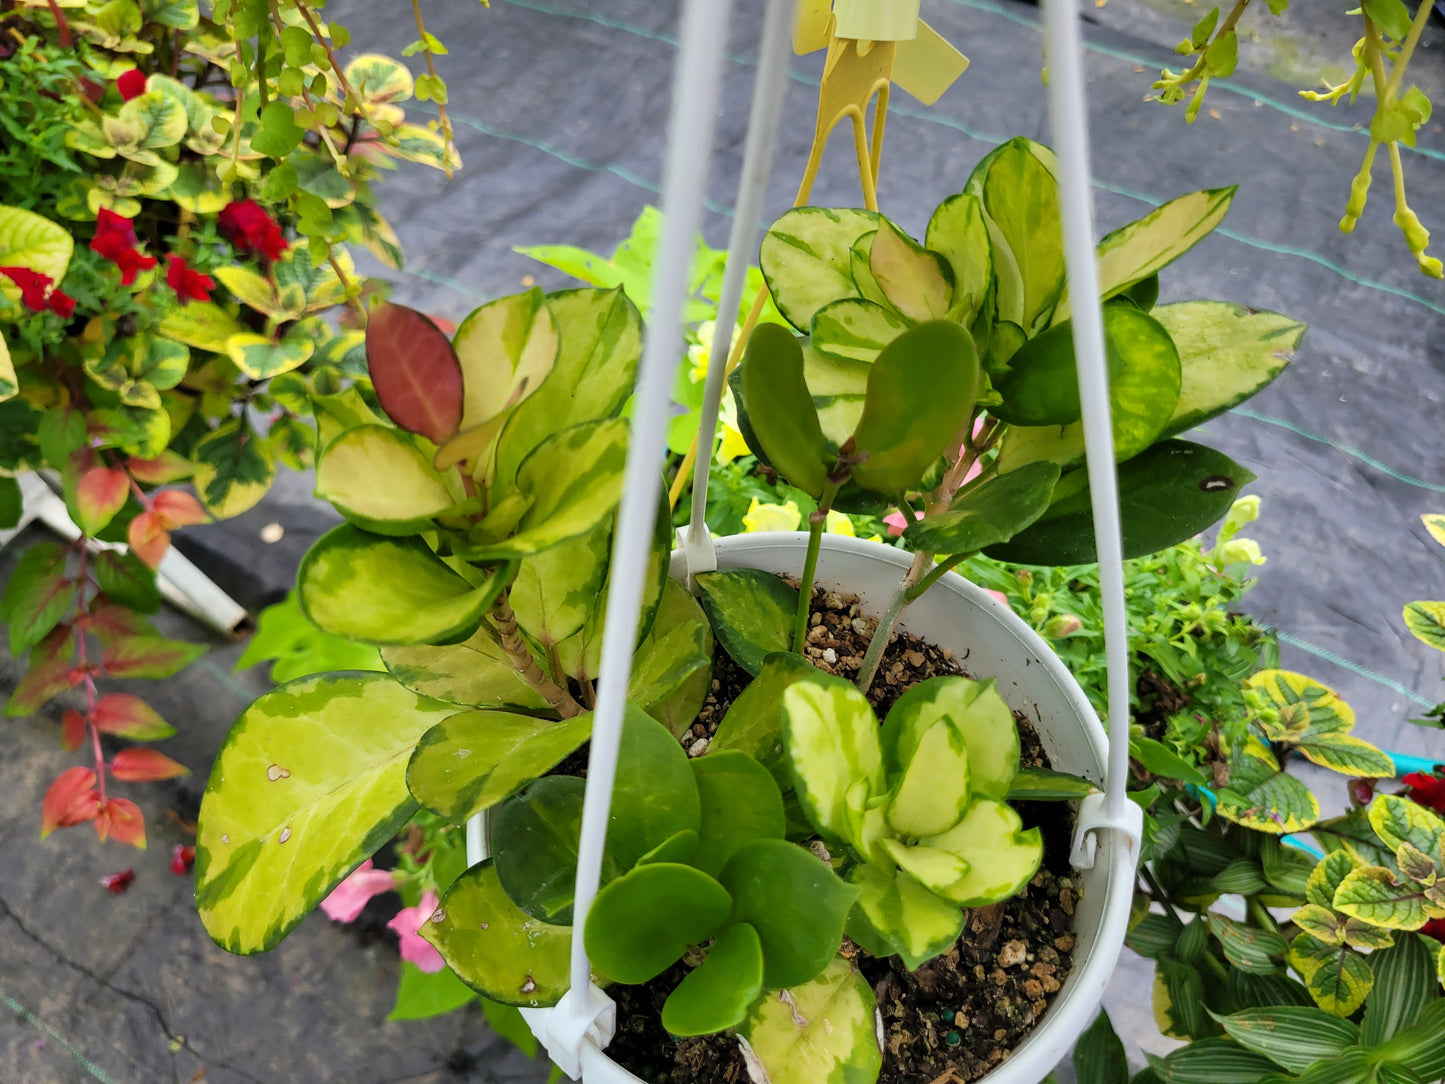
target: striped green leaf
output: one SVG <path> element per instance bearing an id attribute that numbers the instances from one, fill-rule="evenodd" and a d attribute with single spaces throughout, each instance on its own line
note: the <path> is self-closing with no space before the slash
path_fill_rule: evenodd
<path id="1" fill-rule="evenodd" d="M 1131 950 L 1148 959 L 1155 959 L 1173 951 L 1181 931 L 1181 925 L 1178 919 L 1171 914 L 1152 912 L 1146 914 L 1130 929 L 1125 942 Z"/>
<path id="2" fill-rule="evenodd" d="M 457 644 L 388 646 L 381 649 L 382 660 L 394 678 L 420 694 L 457 705 L 493 708 L 513 708 L 536 712 L 548 709 L 548 703 L 521 678 L 512 662 L 503 650 L 497 632 L 484 621 L 469 639 Z"/>
<path id="3" fill-rule="evenodd" d="M 772 224 L 761 243 L 759 259 L 764 279 L 781 314 L 800 331 L 807 332 L 815 313 L 828 303 L 842 298 L 861 297 L 853 281 L 851 253 L 855 240 L 878 227 L 878 216 L 874 212 L 805 207 L 787 211 Z"/>
<path id="4" fill-rule="evenodd" d="M 1177 406 L 1164 431 L 1170 437 L 1199 425 L 1245 401 L 1275 379 L 1291 361 L 1307 327 L 1279 314 L 1218 301 L 1191 301 L 1158 306 L 1150 311 L 1172 338 L 1180 357 L 1181 385 Z"/>
<path id="5" fill-rule="evenodd" d="M 1286 940 L 1276 932 L 1251 926 L 1211 912 L 1207 917 L 1210 931 L 1219 942 L 1229 963 L 1234 967 L 1252 974 L 1271 974 L 1279 971 L 1282 966 L 1278 958 L 1283 957 L 1289 948 Z"/>
<path id="6" fill-rule="evenodd" d="M 1301 933 L 1290 943 L 1289 962 L 1301 976 L 1316 1004 L 1330 1014 L 1341 1017 L 1349 1016 L 1364 1003 L 1374 983 L 1374 978 L 1369 966 L 1361 955 L 1347 946 L 1328 945 L 1307 933 Z"/>
<path id="7" fill-rule="evenodd" d="M 1404 606 L 1403 617 L 1406 625 L 1417 638 L 1428 645 L 1445 651 L 1445 601 L 1417 601 Z"/>
<path id="8" fill-rule="evenodd" d="M 1163 1059 L 1150 1058 L 1151 1065 L 1166 1084 L 1258 1084 L 1264 1076 L 1277 1068 L 1272 1061 L 1233 1042 L 1219 1038 L 1204 1038 L 1173 1052 Z"/>
<path id="9" fill-rule="evenodd" d="M 875 1000 L 871 987 L 851 961 L 837 956 L 817 978 L 786 991 L 787 997 L 765 997 L 756 1002 L 738 1032 L 744 1045 L 744 1058 L 760 1064 L 767 1079 L 775 1084 L 842 1084 L 875 1080 L 882 1067 L 882 1054 L 875 1035 Z"/>
<path id="10" fill-rule="evenodd" d="M 1423 1081 L 1432 1082 L 1445 1078 L 1445 1043 L 1441 1042 L 1442 1030 L 1445 1030 L 1445 998 L 1435 998 L 1426 1004 L 1415 1023 L 1397 1034 L 1373 1053 L 1378 1060 L 1396 1062 L 1410 1069 Z"/>
<path id="11" fill-rule="evenodd" d="M 1123 1044 L 1114 1030 L 1107 1013 L 1101 1010 L 1098 1016 L 1077 1040 L 1073 1055 L 1073 1064 L 1078 1084 L 1129 1084 L 1129 1068 Z"/>
<path id="12" fill-rule="evenodd" d="M 1195 966 L 1169 956 L 1162 956 L 1156 962 L 1152 1006 L 1156 1024 L 1163 1035 L 1184 1040 L 1205 1037 L 1216 1033 L 1218 1028 L 1209 1017 L 1205 1005 L 1205 990 L 1202 977 Z"/>
<path id="13" fill-rule="evenodd" d="M 953 271 L 948 261 L 937 253 L 925 249 L 885 217 L 880 216 L 870 252 L 869 266 L 873 279 L 891 306 L 909 320 L 921 322 L 948 316 L 953 298 Z"/>
<path id="14" fill-rule="evenodd" d="M 1317 1061 L 1338 1056 L 1360 1040 L 1359 1028 L 1352 1023 L 1315 1008 L 1281 1006 L 1243 1011 L 1226 1016 L 1215 1016 L 1228 1035 L 1246 1049 L 1265 1056 L 1291 1072 L 1301 1072 Z"/>
<path id="15" fill-rule="evenodd" d="M 790 649 L 793 619 L 798 602 L 797 591 L 774 575 L 753 569 L 733 569 L 697 575 L 696 579 L 702 604 L 719 643 L 737 663 L 751 674 L 758 675 L 766 655 Z"/>
<path id="16" fill-rule="evenodd" d="M 354 525 L 377 534 L 402 536 L 419 533 L 427 528 L 432 518 L 463 499 L 461 493 L 452 494 L 431 464 L 400 431 L 376 425 L 365 425 L 346 431 L 332 441 L 317 461 L 316 496 L 328 501 Z"/>
<path id="17" fill-rule="evenodd" d="M 911 321 L 877 303 L 859 298 L 846 298 L 826 304 L 814 315 L 811 326 L 811 342 L 814 349 L 833 358 L 868 363 L 874 361 L 881 350 L 911 326 Z"/>
<path id="18" fill-rule="evenodd" d="M 489 999 L 505 1005 L 541 1007 L 553 1006 L 568 988 L 572 928 L 548 924 L 527 915 L 510 900 L 502 888 L 492 860 L 487 860 L 463 872 L 443 894 L 438 908 L 420 931 L 465 983 Z"/>
<path id="19" fill-rule="evenodd" d="M 242 955 L 265 950 L 279 942 L 348 873 L 394 835 L 417 809 L 405 785 L 406 762 L 421 735 L 452 712 L 449 706 L 421 697 L 383 673 L 317 675 L 292 681 L 258 698 L 234 723 L 218 755 L 201 808 L 196 845 L 196 903 L 206 930 L 220 946 Z"/>
<path id="20" fill-rule="evenodd" d="M 415 644 L 449 639 L 472 633 L 511 575 L 510 565 L 492 569 L 478 585 L 457 574 L 419 539 L 384 538 L 345 524 L 323 535 L 308 551 L 298 571 L 298 599 L 307 616 L 323 630 L 346 638 L 380 644 Z"/>
<path id="21" fill-rule="evenodd" d="M 1396 938 L 1393 945 L 1372 953 L 1368 960 L 1376 981 L 1373 995 L 1367 1000 L 1361 1032 L 1361 1042 L 1368 1047 L 1375 1047 L 1389 1040 L 1402 1030 L 1415 1024 L 1428 1001 L 1438 996 L 1435 952 L 1440 946 L 1419 936 L 1402 935 Z"/>
<path id="22" fill-rule="evenodd" d="M 848 839 L 852 822 L 846 795 L 855 782 L 864 784 L 869 795 L 881 795 L 885 790 L 883 758 L 876 715 L 862 693 L 851 683 L 819 672 L 798 677 L 783 691 L 784 743 L 802 806 L 815 827 L 829 840 Z"/>

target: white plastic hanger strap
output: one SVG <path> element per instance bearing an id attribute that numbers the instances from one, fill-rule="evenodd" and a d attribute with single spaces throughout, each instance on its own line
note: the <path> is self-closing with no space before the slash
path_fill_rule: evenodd
<path id="1" fill-rule="evenodd" d="M 688 0 L 684 10 L 672 92 L 663 193 L 664 228 L 653 280 L 653 305 L 640 363 L 617 528 L 613 542 L 598 689 L 580 837 L 574 908 L 576 919 L 571 947 L 571 989 L 550 1015 L 544 1042 L 553 1061 L 573 1080 L 580 1076 L 582 1045 L 589 1040 L 605 1047 L 615 1023 L 615 1005 L 592 985 L 583 934 L 585 918 L 598 890 L 627 690 L 660 489 L 670 391 L 682 341 L 683 314 L 695 237 L 700 225 L 731 0 Z"/>
<path id="2" fill-rule="evenodd" d="M 771 168 L 786 86 L 788 58 L 795 0 L 768 0 L 739 188 L 714 330 L 702 405 L 688 527 L 681 529 L 678 536 L 688 564 L 688 576 L 716 569 L 716 556 L 705 520 L 708 474 L 726 373 L 726 365 L 737 329 L 736 318 L 751 261 Z"/>
<path id="3" fill-rule="evenodd" d="M 1120 517 L 1093 224 L 1085 84 L 1077 0 L 1048 0 L 1044 3 L 1049 109 L 1054 145 L 1059 164 L 1059 186 L 1072 323 L 1104 617 L 1107 671 L 1109 752 L 1104 794 L 1081 804 L 1072 857 L 1076 866 L 1092 866 L 1097 843 L 1092 837 L 1104 828 L 1119 831 L 1138 847 L 1143 814 L 1127 797 L 1130 708 L 1130 685 Z"/>

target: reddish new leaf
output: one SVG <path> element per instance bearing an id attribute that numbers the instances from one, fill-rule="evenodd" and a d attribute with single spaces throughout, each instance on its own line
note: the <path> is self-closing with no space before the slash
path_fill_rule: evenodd
<path id="1" fill-rule="evenodd" d="M 209 522 L 211 518 L 197 499 L 192 495 L 181 490 L 167 490 L 154 495 L 153 502 L 154 511 L 159 518 L 160 524 L 167 530 Z"/>
<path id="2" fill-rule="evenodd" d="M 70 629 L 63 627 L 53 631 L 32 651 L 27 672 L 18 684 L 5 706 L 5 716 L 23 716 L 35 712 L 48 700 L 69 688 L 81 678 L 73 669 L 70 654 L 73 644 Z"/>
<path id="3" fill-rule="evenodd" d="M 144 818 L 139 808 L 131 801 L 121 798 L 111 798 L 100 806 L 94 817 L 97 836 L 102 842 L 109 838 L 142 849 L 146 847 Z"/>
<path id="4" fill-rule="evenodd" d="M 146 511 L 134 517 L 128 527 L 128 542 L 134 555 L 152 569 L 157 568 L 168 549 L 170 544 L 170 535 L 163 525 L 160 515 L 155 512 Z"/>
<path id="5" fill-rule="evenodd" d="M 102 666 L 111 676 L 129 678 L 168 678 L 183 669 L 207 650 L 205 646 L 171 640 L 158 636 L 129 637 L 109 646 L 102 659 Z"/>
<path id="6" fill-rule="evenodd" d="M 95 772 L 80 766 L 75 766 L 65 770 L 50 786 L 43 800 L 41 838 L 45 838 L 57 828 L 72 826 L 97 817 L 99 809 L 99 795 L 95 789 L 96 777 Z"/>
<path id="7" fill-rule="evenodd" d="M 366 331 L 366 350 L 370 377 L 383 410 L 398 426 L 428 438 L 439 446 L 457 433 L 461 422 L 463 407 L 462 369 L 456 353 L 445 334 L 425 315 L 401 305 L 383 301 L 371 308 Z"/>
<path id="8" fill-rule="evenodd" d="M 128 636 L 155 635 L 154 626 L 134 610 L 107 602 L 98 605 L 92 604 L 92 611 L 83 618 L 86 629 L 104 644 L 108 645 Z"/>
<path id="9" fill-rule="evenodd" d="M 67 709 L 62 715 L 62 734 L 61 738 L 62 746 L 69 752 L 76 752 L 84 743 L 87 732 L 85 721 L 81 713 L 73 709 Z"/>
<path id="10" fill-rule="evenodd" d="M 135 747 L 120 751 L 114 757 L 111 764 L 112 772 L 117 779 L 127 782 L 152 782 L 189 775 L 190 770 L 178 762 L 156 750 L 144 747 Z"/>
<path id="11" fill-rule="evenodd" d="M 124 470 L 101 466 L 88 469 L 80 478 L 76 486 L 76 508 L 81 528 L 88 535 L 95 535 L 105 528 L 125 504 L 129 491 L 129 478 Z"/>
<path id="12" fill-rule="evenodd" d="M 157 457 L 150 459 L 130 458 L 127 462 L 128 469 L 138 482 L 148 485 L 163 485 L 178 481 L 191 475 L 194 469 L 190 461 L 173 451 L 165 450 Z"/>
<path id="13" fill-rule="evenodd" d="M 138 696 L 122 693 L 112 693 L 101 698 L 96 704 L 91 715 L 92 721 L 101 732 L 125 737 L 134 740 L 148 741 L 162 739 L 175 733 L 175 729 Z"/>

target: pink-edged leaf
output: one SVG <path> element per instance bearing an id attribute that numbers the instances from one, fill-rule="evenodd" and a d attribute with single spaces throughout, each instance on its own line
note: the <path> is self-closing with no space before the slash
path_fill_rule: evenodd
<path id="1" fill-rule="evenodd" d="M 96 704 L 91 714 L 92 721 L 101 732 L 141 741 L 159 740 L 175 733 L 174 727 L 169 724 L 152 708 L 137 696 L 124 693 L 111 693 L 101 698 Z"/>
<path id="2" fill-rule="evenodd" d="M 84 619 L 86 629 L 104 644 L 110 644 L 129 636 L 156 635 L 155 627 L 142 616 L 131 609 L 105 600 L 99 605 L 92 604 L 92 610 Z"/>
<path id="3" fill-rule="evenodd" d="M 370 377 L 383 410 L 400 427 L 423 436 L 440 445 L 456 434 L 462 420 L 463 400 L 462 368 L 448 337 L 426 315 L 401 305 L 383 301 L 371 308 L 366 331 L 366 350 Z"/>
<path id="4" fill-rule="evenodd" d="M 41 839 L 45 838 L 57 828 L 72 826 L 97 817 L 99 797 L 95 789 L 96 779 L 95 772 L 79 765 L 65 770 L 49 787 L 42 803 Z"/>
<path id="5" fill-rule="evenodd" d="M 165 450 L 157 457 L 150 459 L 129 458 L 126 466 L 138 482 L 148 485 L 165 485 L 188 477 L 194 472 L 194 466 L 189 460 L 173 451 Z"/>
<path id="6" fill-rule="evenodd" d="M 92 536 L 104 529 L 125 504 L 129 493 L 129 478 L 124 470 L 98 466 L 90 469 L 81 475 L 76 485 L 75 502 L 80 526 L 85 533 Z"/>
<path id="7" fill-rule="evenodd" d="M 62 731 L 61 742 L 64 749 L 69 752 L 76 752 L 84 743 L 87 732 L 84 716 L 79 712 L 73 709 L 66 709 L 62 717 Z"/>
<path id="8" fill-rule="evenodd" d="M 102 842 L 109 838 L 142 849 L 146 848 L 145 826 L 143 814 L 134 802 L 121 798 L 111 798 L 102 805 L 94 816 L 97 836 Z"/>
<path id="9" fill-rule="evenodd" d="M 197 498 L 181 490 L 165 490 L 154 495 L 153 502 L 155 512 L 159 517 L 161 525 L 168 530 L 173 530 L 181 527 L 207 523 L 211 518 Z"/>
<path id="10" fill-rule="evenodd" d="M 49 700 L 79 681 L 82 676 L 72 667 L 71 656 L 73 641 L 69 628 L 57 628 L 44 639 L 31 654 L 28 669 L 5 705 L 4 714 L 8 716 L 21 716 L 33 713 Z"/>
<path id="11" fill-rule="evenodd" d="M 170 544 L 170 536 L 163 524 L 159 513 L 147 511 L 137 515 L 129 524 L 127 537 L 132 553 L 151 569 L 158 567 Z"/>
<path id="12" fill-rule="evenodd" d="M 207 651 L 205 645 L 192 644 L 156 636 L 128 637 L 108 646 L 102 659 L 102 666 L 112 677 L 131 678 L 163 678 L 173 676 Z"/>
<path id="13" fill-rule="evenodd" d="M 127 782 L 152 782 L 190 775 L 190 770 L 178 762 L 154 749 L 142 747 L 124 749 L 114 755 L 111 765 L 112 772 L 117 779 Z"/>

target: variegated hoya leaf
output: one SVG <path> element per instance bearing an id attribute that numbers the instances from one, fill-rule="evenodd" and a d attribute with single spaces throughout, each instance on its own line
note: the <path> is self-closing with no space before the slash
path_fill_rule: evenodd
<path id="1" fill-rule="evenodd" d="M 945 258 L 924 248 L 886 218 L 880 216 L 870 252 L 869 269 L 875 282 L 893 309 L 908 319 L 919 322 L 947 317 L 953 301 L 953 269 Z"/>
<path id="2" fill-rule="evenodd" d="M 854 283 L 851 254 L 854 243 L 861 235 L 878 229 L 878 215 L 866 211 L 803 207 L 787 211 L 772 224 L 762 241 L 759 260 L 768 289 L 781 314 L 800 331 L 808 332 L 814 314 L 827 303 L 843 298 L 862 296 Z"/>
<path id="3" fill-rule="evenodd" d="M 462 369 L 463 399 L 462 430 L 478 426 L 538 389 L 554 367 L 559 351 L 559 335 L 541 290 L 535 289 L 493 301 L 473 311 L 458 328 L 451 342 Z"/>
<path id="4" fill-rule="evenodd" d="M 548 703 L 522 679 L 501 645 L 496 631 L 484 621 L 472 636 L 461 643 L 440 645 L 421 644 L 382 647 L 382 660 L 393 677 L 419 694 L 456 705 L 490 708 L 512 708 L 535 712 L 546 710 Z"/>
<path id="5" fill-rule="evenodd" d="M 823 1082 L 874 1081 L 882 1066 L 882 1054 L 876 1038 L 874 1020 L 875 1000 L 870 986 L 851 961 L 839 956 L 818 977 L 802 985 L 768 994 L 755 1004 L 739 1031 L 745 1061 L 758 1067 L 771 1084 L 819 1084 Z"/>
<path id="6" fill-rule="evenodd" d="M 1423 524 L 1434 540 L 1445 547 L 1445 514 L 1435 513 L 1428 513 L 1421 516 Z"/>
<path id="7" fill-rule="evenodd" d="M 317 462 L 316 495 L 327 501 L 359 528 L 385 535 L 411 535 L 425 530 L 434 517 L 460 501 L 464 494 L 451 491 L 429 461 L 399 430 L 366 424 L 340 434 L 324 451 Z"/>
<path id="8" fill-rule="evenodd" d="M 785 746 L 801 804 L 816 828 L 828 839 L 839 840 L 849 837 L 851 820 L 846 792 L 858 781 L 865 785 L 870 795 L 882 795 L 885 786 L 884 763 L 876 716 L 861 692 L 852 683 L 819 672 L 815 675 L 800 675 L 783 693 Z"/>
<path id="9" fill-rule="evenodd" d="M 794 615 L 798 604 L 797 591 L 774 575 L 753 569 L 732 569 L 700 574 L 696 577 L 702 605 L 720 644 L 737 663 L 751 674 L 758 675 L 766 655 L 789 649 Z"/>
<path id="10" fill-rule="evenodd" d="M 868 952 L 880 958 L 895 954 L 900 956 L 907 967 L 914 968 L 945 951 L 957 940 L 965 922 L 965 912 L 956 904 L 927 889 L 903 870 L 888 871 L 876 865 L 865 863 L 854 867 L 847 876 L 860 891 L 856 907 L 849 917 L 847 930 L 850 937 Z"/>

